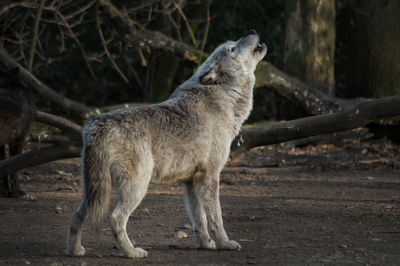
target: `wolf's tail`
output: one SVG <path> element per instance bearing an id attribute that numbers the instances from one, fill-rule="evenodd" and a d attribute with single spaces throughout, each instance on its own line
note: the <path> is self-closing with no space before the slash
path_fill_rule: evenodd
<path id="1" fill-rule="evenodd" d="M 102 219 L 105 215 L 109 208 L 111 193 L 111 183 L 109 159 L 106 151 L 104 148 L 103 140 L 92 136 L 89 140 L 84 135 L 84 148 L 82 157 L 83 171 L 83 196 L 82 200 L 86 207 L 88 220 L 97 229 L 99 229 L 101 224 Z"/>

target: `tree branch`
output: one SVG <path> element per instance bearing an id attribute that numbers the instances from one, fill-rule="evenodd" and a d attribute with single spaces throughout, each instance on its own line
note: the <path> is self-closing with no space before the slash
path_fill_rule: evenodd
<path id="1" fill-rule="evenodd" d="M 76 35 L 73 31 L 71 26 L 68 22 L 67 20 L 60 11 L 56 9 L 55 12 L 61 21 L 63 26 L 65 27 L 72 38 L 75 41 L 79 48 L 82 54 L 85 61 L 85 63 L 92 77 L 96 80 L 96 76 L 91 66 L 87 55 L 81 43 Z"/>
<path id="2" fill-rule="evenodd" d="M 107 56 L 114 67 L 126 84 L 130 82 L 118 66 L 115 61 L 112 57 L 108 49 L 107 44 L 104 37 L 103 32 L 101 28 L 101 23 L 99 15 L 99 9 L 97 5 L 96 12 L 96 26 L 98 30 L 99 36 L 103 45 L 103 48 Z"/>
<path id="3" fill-rule="evenodd" d="M 365 99 L 360 98 L 347 100 L 329 96 L 314 88 L 305 84 L 299 80 L 284 73 L 270 63 L 263 61 L 258 64 L 255 74 L 256 76 L 256 81 L 255 88 L 266 88 L 281 97 L 286 99 L 292 103 L 298 105 L 312 115 L 321 114 L 326 114 L 341 111 L 356 104 L 363 102 Z"/>
<path id="4" fill-rule="evenodd" d="M 185 25 L 190 37 L 193 44 L 194 45 L 196 46 L 197 42 L 194 36 L 194 34 L 190 26 L 189 22 L 180 5 L 178 4 L 174 1 L 172 1 L 173 4 L 178 11 L 178 12 L 184 21 L 185 23 Z"/>
<path id="5" fill-rule="evenodd" d="M 206 23 L 207 21 L 205 28 L 200 50 L 203 52 L 204 52 L 205 45 L 207 40 L 209 28 L 211 20 L 210 16 L 210 12 L 211 0 L 207 0 L 206 3 L 207 8 L 206 17 Z"/>
<path id="6" fill-rule="evenodd" d="M 41 144 L 46 143 L 50 143 L 62 145 L 68 145 L 71 141 L 71 140 L 68 136 L 60 135 L 39 134 L 38 134 L 30 134 L 30 139 L 34 142 Z"/>
<path id="7" fill-rule="evenodd" d="M 79 157 L 81 152 L 81 147 L 78 145 L 66 145 L 68 146 L 60 145 L 56 145 L 48 147 L 39 149 L 17 155 L 5 160 L 0 161 L 0 172 L 5 175 L 12 173 L 21 169 L 57 160 L 69 158 Z"/>
<path id="8" fill-rule="evenodd" d="M 37 12 L 34 24 L 33 34 L 31 47 L 29 55 L 28 64 L 28 71 L 32 73 L 32 69 L 34 57 L 36 50 L 36 44 L 38 37 L 39 23 L 40 25 L 41 16 L 44 5 L 46 1 L 47 0 L 41 0 L 41 2 L 38 10 L 37 11 Z"/>
<path id="9" fill-rule="evenodd" d="M 58 93 L 45 84 L 40 81 L 33 75 L 24 68 L 19 64 L 11 57 L 7 53 L 4 49 L 0 48 L 0 61 L 7 65 L 9 69 L 19 67 L 19 74 L 22 80 L 30 87 L 34 90 L 41 96 L 45 99 L 47 99 L 56 104 L 64 111 L 70 112 L 78 115 L 82 117 L 88 117 L 92 109 L 82 104 L 75 101 L 69 99 Z"/>
<path id="10" fill-rule="evenodd" d="M 82 127 L 64 118 L 54 115 L 39 111 L 37 111 L 35 115 L 35 120 L 58 128 L 62 130 L 67 136 L 74 140 L 80 140 L 81 138 Z"/>
<path id="11" fill-rule="evenodd" d="M 154 49 L 159 49 L 170 52 L 183 57 L 185 59 L 192 62 L 199 63 L 207 57 L 207 54 L 184 43 L 171 38 L 159 32 L 155 32 L 133 31 L 129 24 L 128 20 L 121 11 L 116 8 L 109 0 L 101 0 L 100 2 L 103 7 L 103 14 L 110 19 L 114 25 L 115 30 L 118 32 L 122 39 L 130 43 L 136 47 L 143 47 L 148 46 Z"/>

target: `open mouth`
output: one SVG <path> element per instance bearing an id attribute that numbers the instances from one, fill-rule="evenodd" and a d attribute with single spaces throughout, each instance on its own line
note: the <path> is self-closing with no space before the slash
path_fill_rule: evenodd
<path id="1" fill-rule="evenodd" d="M 256 47 L 255 47 L 253 51 L 256 52 L 261 52 L 264 48 L 264 46 L 262 44 L 258 43 Z"/>

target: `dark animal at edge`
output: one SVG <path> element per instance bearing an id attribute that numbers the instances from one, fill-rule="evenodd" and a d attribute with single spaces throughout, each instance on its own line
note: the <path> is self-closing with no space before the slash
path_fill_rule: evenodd
<path id="1" fill-rule="evenodd" d="M 18 78 L 19 72 L 19 68 L 8 71 L 0 69 L 0 160 L 5 160 L 7 155 L 6 146 L 8 146 L 8 153 L 9 157 L 22 153 L 26 136 L 30 128 L 35 110 L 34 98 L 31 89 L 24 85 Z M 19 172 L 15 172 L 7 175 L 0 173 L 0 195 L 8 197 L 23 197 L 26 193 L 21 188 L 19 182 Z"/>

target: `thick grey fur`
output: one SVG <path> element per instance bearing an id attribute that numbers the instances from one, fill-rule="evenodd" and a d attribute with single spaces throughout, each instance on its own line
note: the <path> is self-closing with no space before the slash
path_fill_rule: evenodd
<path id="1" fill-rule="evenodd" d="M 195 236 L 197 247 L 201 249 L 219 249 L 238 250 L 242 247 L 236 242 L 229 239 L 224 229 L 219 199 L 219 176 L 229 156 L 230 145 L 252 108 L 253 89 L 255 81 L 254 71 L 257 64 L 265 55 L 267 50 L 265 44 L 259 45 L 259 36 L 252 30 L 248 35 L 235 42 L 229 41 L 219 46 L 199 68 L 194 75 L 175 90 L 169 99 L 164 102 L 146 107 L 123 109 L 91 117 L 87 121 L 83 130 L 83 195 L 81 203 L 71 220 L 67 242 L 67 255 L 84 256 L 85 250 L 81 244 L 82 226 L 87 217 L 97 227 L 108 209 L 113 184 L 118 190 L 118 202 L 111 215 L 111 228 L 119 247 L 126 256 L 132 258 L 147 257 L 147 252 L 139 247 L 134 247 L 128 237 L 126 227 L 129 216 L 140 203 L 147 191 L 149 182 L 176 183 L 183 183 L 186 204 Z"/>

